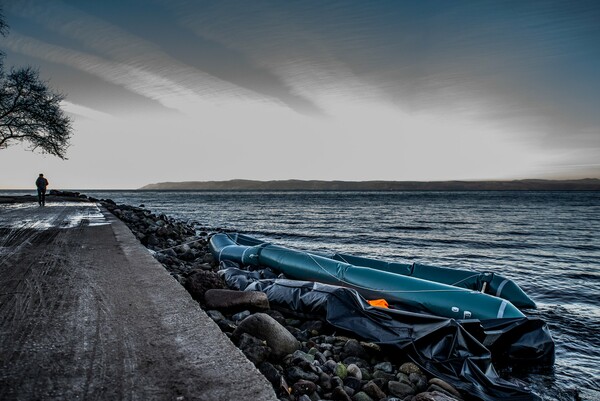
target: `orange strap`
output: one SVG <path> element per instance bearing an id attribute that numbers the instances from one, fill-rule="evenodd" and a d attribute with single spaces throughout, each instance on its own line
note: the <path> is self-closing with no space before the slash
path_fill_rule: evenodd
<path id="1" fill-rule="evenodd" d="M 389 308 L 389 306 L 388 302 L 384 299 L 378 299 L 374 300 L 368 300 L 367 302 L 372 306 L 380 307 L 385 308 Z"/>

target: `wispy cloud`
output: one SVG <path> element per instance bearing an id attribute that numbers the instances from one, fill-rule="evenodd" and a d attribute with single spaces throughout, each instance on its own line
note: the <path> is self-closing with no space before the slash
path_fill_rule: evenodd
<path id="1" fill-rule="evenodd" d="M 106 113 L 84 106 L 64 100 L 61 103 L 61 108 L 66 112 L 97 121 L 105 121 L 109 122 L 115 120 L 115 117 L 110 114 Z"/>
<path id="2" fill-rule="evenodd" d="M 381 99 L 383 93 L 376 87 L 371 85 L 353 72 L 351 67 L 338 58 L 333 50 L 340 44 L 308 26 L 304 19 L 307 15 L 293 7 L 287 11 L 283 5 L 256 3 L 246 3 L 240 8 L 240 3 L 232 2 L 221 2 L 199 7 L 193 3 L 178 1 L 169 3 L 176 13 L 182 25 L 200 37 L 212 40 L 242 53 L 256 64 L 278 77 L 295 94 L 309 99 L 330 114 L 337 114 L 340 107 L 349 104 L 359 104 Z"/>
<path id="3" fill-rule="evenodd" d="M 81 43 L 86 51 L 81 51 L 47 43 L 12 32 L 8 45 L 12 50 L 78 68 L 155 100 L 168 107 L 190 114 L 198 113 L 199 107 L 206 106 L 241 104 L 248 102 L 281 105 L 279 101 L 240 87 L 183 64 L 172 58 L 156 46 L 117 27 L 60 2 L 48 2 L 26 1 L 13 6 L 10 10 L 23 16 L 34 20 L 70 39 Z"/>

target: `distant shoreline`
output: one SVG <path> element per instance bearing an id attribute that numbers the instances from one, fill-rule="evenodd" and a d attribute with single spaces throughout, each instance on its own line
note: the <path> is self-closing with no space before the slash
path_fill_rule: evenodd
<path id="1" fill-rule="evenodd" d="M 307 181 L 299 180 L 263 181 L 247 180 L 207 181 L 165 182 L 150 184 L 138 189 L 142 191 L 163 190 L 238 191 L 391 191 L 528 191 L 600 191 L 600 179 L 582 179 L 580 180 L 524 180 L 502 181 L 437 181 L 433 182 L 413 181 L 321 181 L 313 180 Z"/>

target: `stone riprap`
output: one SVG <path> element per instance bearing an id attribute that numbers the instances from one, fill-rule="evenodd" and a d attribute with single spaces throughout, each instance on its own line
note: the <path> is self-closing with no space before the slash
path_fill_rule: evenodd
<path id="1" fill-rule="evenodd" d="M 439 379 L 428 377 L 403 355 L 391 354 L 377 345 L 352 338 L 348 333 L 336 334 L 335 329 L 322 321 L 301 319 L 269 308 L 268 301 L 259 295 L 239 292 L 235 298 L 218 273 L 219 266 L 210 253 L 208 242 L 211 235 L 222 230 L 208 228 L 175 220 L 167 216 L 154 214 L 143 206 L 118 205 L 110 200 L 100 202 L 117 217 L 127 224 L 136 237 L 147 247 L 177 281 L 185 287 L 223 331 L 272 384 L 280 400 L 299 401 L 331 400 L 366 401 L 445 401 L 462 399 L 459 392 L 451 385 Z"/>

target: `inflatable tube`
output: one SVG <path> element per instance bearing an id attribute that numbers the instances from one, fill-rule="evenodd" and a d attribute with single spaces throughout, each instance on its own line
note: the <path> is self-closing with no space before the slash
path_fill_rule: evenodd
<path id="1" fill-rule="evenodd" d="M 513 304 L 506 300 L 476 291 L 366 267 L 361 267 L 329 258 L 261 242 L 251 237 L 235 234 L 215 234 L 210 241 L 211 252 L 218 261 L 230 260 L 243 265 L 264 266 L 277 270 L 294 279 L 318 282 L 352 288 L 368 299 L 385 298 L 388 302 L 402 306 L 410 310 L 430 313 L 434 315 L 459 319 L 475 318 L 480 320 L 499 318 L 519 318 L 524 316 Z"/>
<path id="2" fill-rule="evenodd" d="M 482 292 L 491 295 L 505 299 L 509 301 L 518 308 L 525 309 L 536 308 L 535 302 L 528 297 L 519 286 L 512 281 L 500 275 L 490 272 L 477 272 L 465 270 L 416 264 L 407 264 L 388 262 L 345 254 L 338 253 L 332 256 L 332 259 L 342 261 L 357 266 L 366 267 L 440 283 Z"/>

